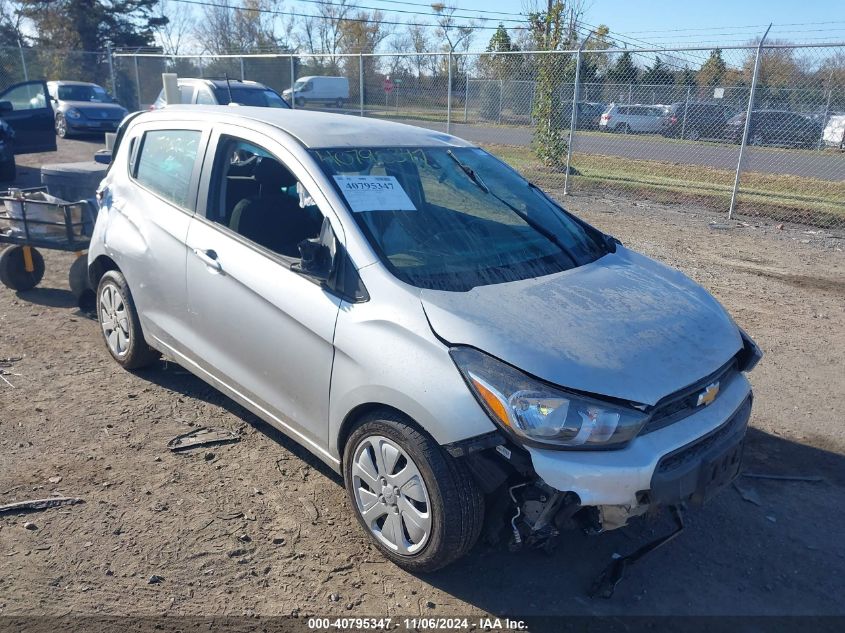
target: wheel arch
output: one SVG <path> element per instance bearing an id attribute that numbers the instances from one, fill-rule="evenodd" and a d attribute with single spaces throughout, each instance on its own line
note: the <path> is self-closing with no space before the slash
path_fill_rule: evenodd
<path id="1" fill-rule="evenodd" d="M 120 268 L 113 259 L 106 255 L 103 254 L 96 257 L 93 262 L 90 262 L 88 266 L 88 274 L 90 283 L 92 288 L 96 289 L 99 284 L 100 280 L 105 273 L 111 270 L 115 270 L 120 272 Z"/>
<path id="2" fill-rule="evenodd" d="M 379 402 L 366 402 L 356 406 L 346 414 L 340 426 L 336 440 L 336 449 L 341 461 L 341 470 L 343 466 L 345 448 L 348 439 L 357 426 L 369 415 L 376 411 L 385 411 L 404 418 L 408 423 L 427 436 L 432 437 L 416 420 L 405 412 L 394 406 Z"/>

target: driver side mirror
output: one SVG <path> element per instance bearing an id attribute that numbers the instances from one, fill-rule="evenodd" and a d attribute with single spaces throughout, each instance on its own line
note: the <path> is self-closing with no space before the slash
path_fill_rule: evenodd
<path id="1" fill-rule="evenodd" d="M 317 241 L 308 240 L 304 240 L 297 245 L 301 256 L 300 270 L 305 274 L 321 281 L 327 281 L 330 275 L 332 266 L 332 255 L 331 250 L 328 246 Z"/>

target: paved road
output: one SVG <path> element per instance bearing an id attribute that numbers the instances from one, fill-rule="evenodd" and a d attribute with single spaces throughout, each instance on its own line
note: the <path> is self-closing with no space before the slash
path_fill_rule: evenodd
<path id="1" fill-rule="evenodd" d="M 737 162 L 739 147 L 735 145 L 665 140 L 649 136 L 592 133 L 577 134 L 573 151 L 635 159 L 648 159 L 734 170 Z M 771 148 L 750 148 L 746 151 L 744 170 L 775 174 L 786 174 L 835 181 L 845 180 L 845 153 Z M 529 128 L 500 127 L 472 124 L 452 123 L 451 133 L 476 143 L 530 146 L 532 133 Z M 445 122 L 432 122 L 406 119 L 401 122 L 445 132 Z"/>

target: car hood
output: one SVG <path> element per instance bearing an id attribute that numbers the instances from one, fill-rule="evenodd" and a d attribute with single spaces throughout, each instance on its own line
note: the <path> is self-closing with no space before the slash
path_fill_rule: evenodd
<path id="1" fill-rule="evenodd" d="M 448 343 L 475 347 L 545 381 L 576 390 L 652 405 L 664 397 L 695 382 L 720 368 L 743 347 L 739 330 L 722 306 L 704 289 L 679 272 L 620 246 L 617 251 L 587 265 L 541 278 L 478 287 L 464 293 L 423 289 L 420 299 L 433 331 Z"/>
<path id="2" fill-rule="evenodd" d="M 86 114 L 98 114 L 103 113 L 107 114 L 109 118 L 115 118 L 122 116 L 128 111 L 120 105 L 113 103 L 101 103 L 85 101 L 60 101 L 62 109 L 74 108 Z"/>

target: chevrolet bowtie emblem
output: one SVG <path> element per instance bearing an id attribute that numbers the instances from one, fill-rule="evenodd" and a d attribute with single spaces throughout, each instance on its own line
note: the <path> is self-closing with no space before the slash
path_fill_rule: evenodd
<path id="1" fill-rule="evenodd" d="M 720 389 L 720 384 L 718 381 L 707 386 L 698 396 L 696 406 L 708 405 L 716 399 Z"/>

